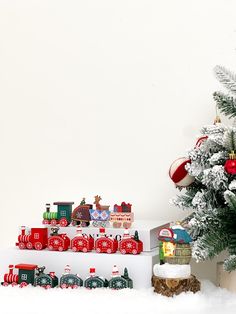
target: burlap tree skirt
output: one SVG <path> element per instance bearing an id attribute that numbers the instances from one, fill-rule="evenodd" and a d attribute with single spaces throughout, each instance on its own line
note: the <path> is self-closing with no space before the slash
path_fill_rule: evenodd
<path id="1" fill-rule="evenodd" d="M 184 279 L 167 279 L 158 277 L 154 275 L 153 275 L 152 279 L 152 283 L 155 292 L 169 297 L 175 295 L 177 295 L 183 292 L 191 291 L 191 292 L 195 293 L 200 290 L 200 283 L 196 278 L 196 277 L 192 275 L 188 278 Z"/>

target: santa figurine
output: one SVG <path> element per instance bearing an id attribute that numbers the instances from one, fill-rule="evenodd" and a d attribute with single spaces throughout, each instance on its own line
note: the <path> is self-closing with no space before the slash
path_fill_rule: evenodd
<path id="1" fill-rule="evenodd" d="M 129 233 L 129 230 L 127 229 L 126 228 L 123 235 L 123 239 L 126 239 L 131 237 Z"/>
<path id="2" fill-rule="evenodd" d="M 82 233 L 82 229 L 79 225 L 79 227 L 77 227 L 76 232 L 76 236 L 78 237 L 82 237 L 83 236 Z"/>
<path id="3" fill-rule="evenodd" d="M 69 265 L 66 265 L 64 269 L 64 275 L 69 274 L 70 274 L 71 268 Z"/>
<path id="4" fill-rule="evenodd" d="M 114 278 L 115 277 L 119 277 L 120 276 L 119 271 L 116 265 L 114 265 L 112 271 L 111 277 Z"/>

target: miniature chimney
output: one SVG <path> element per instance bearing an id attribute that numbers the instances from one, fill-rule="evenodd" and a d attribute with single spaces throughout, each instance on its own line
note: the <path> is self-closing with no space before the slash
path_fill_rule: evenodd
<path id="1" fill-rule="evenodd" d="M 70 265 L 66 265 L 64 270 L 66 274 L 67 272 L 69 274 L 71 270 L 71 269 Z"/>
<path id="2" fill-rule="evenodd" d="M 90 268 L 90 276 L 93 277 L 95 276 L 95 268 Z"/>
<path id="3" fill-rule="evenodd" d="M 26 229 L 26 227 L 25 226 L 21 226 L 21 235 L 25 235 Z"/>
<path id="4" fill-rule="evenodd" d="M 116 265 L 114 265 L 112 271 L 112 275 L 110 276 L 114 277 L 118 277 L 119 275 L 119 271 Z"/>
<path id="5" fill-rule="evenodd" d="M 13 273 L 14 265 L 9 265 L 9 274 L 12 275 Z"/>
<path id="6" fill-rule="evenodd" d="M 49 213 L 50 211 L 50 204 L 48 203 L 46 203 L 46 212 Z"/>

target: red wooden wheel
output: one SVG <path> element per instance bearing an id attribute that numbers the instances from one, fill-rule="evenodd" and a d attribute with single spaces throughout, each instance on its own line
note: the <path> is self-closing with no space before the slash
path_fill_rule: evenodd
<path id="1" fill-rule="evenodd" d="M 111 254 L 112 252 L 111 248 L 108 248 L 107 251 L 108 254 Z"/>
<path id="2" fill-rule="evenodd" d="M 120 250 L 121 254 L 126 254 L 126 250 L 124 249 L 122 249 Z"/>
<path id="3" fill-rule="evenodd" d="M 59 223 L 61 227 L 66 227 L 68 224 L 68 222 L 66 218 L 61 218 L 63 219 L 60 219 Z"/>
<path id="4" fill-rule="evenodd" d="M 29 241 L 26 245 L 27 249 L 32 249 L 33 248 L 33 244 L 30 242 Z"/>
<path id="5" fill-rule="evenodd" d="M 8 282 L 4 282 L 3 285 L 5 287 L 9 285 L 9 283 Z"/>
<path id="6" fill-rule="evenodd" d="M 99 248 L 97 248 L 96 251 L 97 253 L 101 253 L 101 249 Z"/>
<path id="7" fill-rule="evenodd" d="M 61 288 L 63 289 L 67 288 L 67 286 L 64 282 L 64 284 L 61 284 Z"/>
<path id="8" fill-rule="evenodd" d="M 45 288 L 46 289 L 50 289 L 52 287 L 50 285 L 46 285 Z"/>
<path id="9" fill-rule="evenodd" d="M 78 285 L 72 285 L 71 288 L 73 289 L 77 289 L 78 287 Z"/>
<path id="10" fill-rule="evenodd" d="M 42 244 L 41 242 L 36 242 L 35 245 L 35 249 L 38 250 L 42 250 L 43 245 Z"/>
<path id="11" fill-rule="evenodd" d="M 45 224 L 49 224 L 49 220 L 45 219 L 44 219 L 42 223 Z"/>
<path id="12" fill-rule="evenodd" d="M 81 250 L 85 253 L 88 251 L 87 247 L 85 247 Z"/>
<path id="13" fill-rule="evenodd" d="M 10 285 L 12 285 L 12 287 L 19 285 L 15 282 L 14 282 Z"/>
<path id="14" fill-rule="evenodd" d="M 131 227 L 131 223 L 127 222 L 124 222 L 123 225 L 124 228 L 130 228 Z"/>
<path id="15" fill-rule="evenodd" d="M 78 251 L 77 250 L 77 249 L 74 245 L 72 248 L 73 253 L 74 252 Z"/>
<path id="16" fill-rule="evenodd" d="M 51 225 L 54 226 L 58 225 L 57 224 L 57 220 L 53 219 L 51 221 Z"/>
<path id="17" fill-rule="evenodd" d="M 133 249 L 132 252 L 133 255 L 136 255 L 137 254 L 137 250 L 135 249 Z"/>
<path id="18" fill-rule="evenodd" d="M 72 226 L 76 226 L 77 224 L 75 220 L 72 220 L 72 224 L 71 222 Z"/>
<path id="19" fill-rule="evenodd" d="M 20 242 L 19 245 L 19 249 L 25 249 L 25 244 L 22 242 Z"/>
<path id="20" fill-rule="evenodd" d="M 23 288 L 27 286 L 28 284 L 25 282 L 21 282 L 20 287 L 21 288 Z"/>
<path id="21" fill-rule="evenodd" d="M 61 246 L 59 246 L 58 249 L 58 251 L 62 252 L 63 251 L 63 247 Z"/>

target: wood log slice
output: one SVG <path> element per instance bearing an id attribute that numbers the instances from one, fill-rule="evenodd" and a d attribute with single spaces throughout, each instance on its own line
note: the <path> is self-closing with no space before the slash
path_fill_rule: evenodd
<path id="1" fill-rule="evenodd" d="M 154 288 L 154 292 L 161 294 L 165 296 L 172 297 L 173 295 L 177 295 L 183 292 L 191 291 L 191 292 L 195 293 L 200 290 L 200 283 L 197 278 L 193 275 L 192 275 L 188 278 L 172 278 L 174 279 L 168 278 L 163 278 L 153 275 L 152 278 L 152 285 Z"/>

